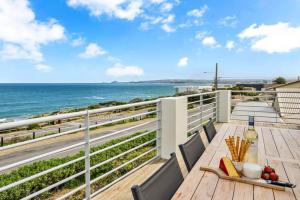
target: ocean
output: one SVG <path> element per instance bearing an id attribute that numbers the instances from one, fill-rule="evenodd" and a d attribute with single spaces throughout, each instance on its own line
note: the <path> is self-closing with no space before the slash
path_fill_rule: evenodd
<path id="1" fill-rule="evenodd" d="M 0 84 L 0 122 L 6 119 L 20 119 L 29 117 L 34 115 L 56 111 L 63 109 L 83 107 L 101 102 L 114 101 L 125 101 L 127 102 L 135 98 L 140 98 L 144 99 L 162 96 L 167 96 L 175 94 L 174 84 L 170 84 L 138 83 L 114 83 L 106 84 L 102 83 L 88 84 L 77 84 L 72 84 Z"/>

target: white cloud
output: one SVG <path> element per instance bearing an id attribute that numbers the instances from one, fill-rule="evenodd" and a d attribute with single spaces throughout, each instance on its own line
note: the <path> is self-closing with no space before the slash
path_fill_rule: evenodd
<path id="1" fill-rule="evenodd" d="M 148 20 L 143 22 L 140 25 L 140 29 L 143 30 L 149 30 L 151 26 L 151 25 L 155 25 L 161 23 L 163 22 L 161 21 L 164 21 L 169 17 L 165 18 L 161 16 L 156 17 L 150 16 L 145 15 L 144 18 Z"/>
<path id="2" fill-rule="evenodd" d="M 148 22 L 143 22 L 141 23 L 139 28 L 144 31 L 151 29 L 150 28 L 150 23 Z"/>
<path id="3" fill-rule="evenodd" d="M 198 18 L 203 16 L 208 9 L 208 6 L 206 5 L 205 4 L 202 8 L 198 9 L 194 9 L 188 12 L 187 15 L 190 16 L 194 17 L 198 17 Z"/>
<path id="4" fill-rule="evenodd" d="M 194 26 L 198 26 L 203 25 L 203 20 L 201 19 L 194 19 L 190 20 L 192 19 L 187 19 L 185 22 L 178 25 L 179 28 L 188 28 Z"/>
<path id="5" fill-rule="evenodd" d="M 160 21 L 163 23 L 170 23 L 174 22 L 175 16 L 174 14 L 171 14 L 167 16 L 168 17 Z"/>
<path id="6" fill-rule="evenodd" d="M 162 12 L 170 12 L 172 10 L 173 6 L 173 5 L 174 4 L 168 2 L 164 3 L 161 5 L 160 10 Z"/>
<path id="7" fill-rule="evenodd" d="M 163 24 L 161 27 L 164 31 L 169 33 L 177 31 L 176 30 L 176 29 L 172 27 L 168 24 Z"/>
<path id="8" fill-rule="evenodd" d="M 208 37 L 204 37 L 202 41 L 202 44 L 206 46 L 215 47 L 219 46 L 217 42 L 213 36 L 206 36 Z"/>
<path id="9" fill-rule="evenodd" d="M 143 0 L 68 0 L 67 2 L 69 6 L 74 8 L 81 7 L 88 9 L 91 15 L 94 16 L 98 17 L 105 14 L 109 16 L 119 18 L 121 19 L 132 20 L 134 19 L 143 12 L 142 8 L 143 4 Z M 156 4 L 159 1 L 155 1 Z"/>
<path id="10" fill-rule="evenodd" d="M 30 60 L 39 61 L 43 60 L 43 54 L 38 50 L 40 49 L 32 48 L 30 50 L 30 47 L 27 48 L 21 45 L 17 44 L 5 43 L 3 46 L 2 51 L 1 49 L 0 54 L 2 59 L 26 59 Z"/>
<path id="11" fill-rule="evenodd" d="M 166 0 L 151 0 L 150 2 L 154 4 L 159 4 L 165 1 Z"/>
<path id="12" fill-rule="evenodd" d="M 4 45 L 2 50 L 0 51 L 2 59 L 27 59 L 37 61 L 43 61 L 43 55 L 40 50 L 40 47 L 47 44 L 51 42 L 57 41 L 65 38 L 64 31 L 64 27 L 57 22 L 56 20 L 52 19 L 48 21 L 44 22 L 37 21 L 35 18 L 35 15 L 31 8 L 28 0 L 2 0 L 0 3 L 0 41 L 2 41 Z"/>
<path id="13" fill-rule="evenodd" d="M 201 40 L 207 35 L 209 34 L 205 31 L 198 31 L 196 34 L 195 38 Z"/>
<path id="14" fill-rule="evenodd" d="M 206 4 L 199 9 L 194 9 L 189 11 L 186 15 L 188 16 L 184 22 L 178 25 L 179 28 L 187 28 L 195 26 L 199 26 L 203 25 L 203 15 L 207 12 L 208 8 L 208 7 Z"/>
<path id="15" fill-rule="evenodd" d="M 140 29 L 143 30 L 149 30 L 152 25 L 154 25 L 161 24 L 161 28 L 165 31 L 168 32 L 172 32 L 176 31 L 176 29 L 172 27 L 171 27 L 170 23 L 173 23 L 175 20 L 175 16 L 174 14 L 170 14 L 165 17 L 160 17 L 162 16 L 155 17 L 147 16 L 148 21 L 142 22 L 140 25 Z"/>
<path id="16" fill-rule="evenodd" d="M 84 38 L 80 37 L 77 38 L 73 40 L 72 39 L 71 45 L 75 47 L 78 46 L 82 46 L 80 45 L 84 44 Z"/>
<path id="17" fill-rule="evenodd" d="M 177 64 L 178 67 L 184 67 L 188 65 L 189 59 L 188 57 L 184 57 L 180 59 Z"/>
<path id="18" fill-rule="evenodd" d="M 38 64 L 36 65 L 35 66 L 36 70 L 38 70 L 40 72 L 47 73 L 52 71 L 53 69 L 53 68 L 47 65 L 43 64 Z"/>
<path id="19" fill-rule="evenodd" d="M 107 53 L 107 52 L 98 45 L 95 43 L 90 43 L 86 48 L 84 52 L 78 55 L 83 58 L 90 58 L 99 56 L 104 55 Z"/>
<path id="20" fill-rule="evenodd" d="M 264 24 L 260 25 L 254 24 L 250 26 L 241 32 L 238 36 L 242 39 L 251 39 L 251 49 L 257 51 L 262 51 L 266 52 L 270 54 L 275 53 L 287 53 L 293 50 L 300 48 L 300 26 L 296 27 L 292 27 L 289 23 L 284 23 L 280 22 L 272 25 L 266 25 Z"/>
<path id="21" fill-rule="evenodd" d="M 236 27 L 237 23 L 237 21 L 236 16 L 227 16 L 223 18 L 221 18 L 218 22 L 218 23 L 226 27 L 230 27 L 232 28 Z"/>
<path id="22" fill-rule="evenodd" d="M 235 45 L 234 41 L 227 41 L 226 46 L 227 49 L 230 50 L 234 48 L 235 46 Z"/>
<path id="23" fill-rule="evenodd" d="M 161 26 L 162 30 L 163 30 L 168 33 L 175 32 L 176 30 L 177 29 L 173 27 L 169 24 L 172 23 L 173 23 L 175 19 L 175 15 L 173 14 L 168 15 L 164 20 L 163 18 L 161 21 L 162 25 Z"/>
<path id="24" fill-rule="evenodd" d="M 107 16 L 115 18 L 130 20 L 134 20 L 135 18 L 139 17 L 144 20 L 141 23 L 139 28 L 142 30 L 148 30 L 154 25 L 159 25 L 164 31 L 169 32 L 174 32 L 176 29 L 169 24 L 174 21 L 175 14 L 167 15 L 173 8 L 174 6 L 179 4 L 181 2 L 178 0 L 67 0 L 68 5 L 73 8 L 84 8 L 88 10 L 91 16 L 99 17 L 103 16 Z"/>
<path id="25" fill-rule="evenodd" d="M 115 66 L 107 69 L 106 71 L 106 75 L 117 77 L 130 76 L 142 76 L 144 74 L 144 70 L 141 68 L 137 66 L 124 66 L 120 64 L 116 64 Z"/>

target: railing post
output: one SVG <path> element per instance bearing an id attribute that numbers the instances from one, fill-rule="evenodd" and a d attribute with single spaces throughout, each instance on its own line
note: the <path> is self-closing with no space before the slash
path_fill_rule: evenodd
<path id="1" fill-rule="evenodd" d="M 201 94 L 200 97 L 200 106 L 199 104 L 200 108 L 199 106 L 200 110 L 200 116 L 201 122 L 200 120 L 201 125 L 200 130 L 202 129 L 203 125 L 203 94 Z"/>
<path id="2" fill-rule="evenodd" d="M 161 99 L 161 158 L 167 159 L 170 158 L 170 153 L 176 152 L 180 156 L 180 151 L 178 145 L 186 142 L 187 138 L 187 127 L 188 123 L 187 106 L 187 96 L 182 96 L 180 97 L 170 97 Z"/>
<path id="3" fill-rule="evenodd" d="M 157 156 L 160 157 L 161 155 L 161 139 L 162 133 L 161 126 L 162 114 L 161 116 L 162 111 L 161 106 L 161 101 L 160 101 L 156 103 L 157 115 L 157 124 L 156 141 L 156 146 L 158 147 L 157 150 Z"/>
<path id="4" fill-rule="evenodd" d="M 90 200 L 90 193 L 91 195 L 90 186 L 90 143 L 89 126 L 89 112 L 87 109 L 87 112 L 85 116 L 85 132 L 84 136 L 85 146 L 84 144 L 85 152 L 85 185 L 86 183 L 85 192 L 85 199 Z"/>
<path id="5" fill-rule="evenodd" d="M 215 116 L 215 120 L 213 121 L 217 121 L 218 119 L 218 108 L 219 104 L 218 106 L 219 99 L 218 101 L 219 97 L 219 93 L 220 92 L 216 91 L 215 96 L 215 101 L 214 106 L 215 104 L 215 109 L 213 109 L 214 114 L 213 115 L 214 118 Z"/>
<path id="6" fill-rule="evenodd" d="M 216 107 L 217 109 L 216 113 L 217 113 L 216 117 L 217 117 L 216 121 L 219 122 L 226 123 L 230 122 L 231 110 L 231 90 L 221 90 L 217 92 L 217 103 Z"/>

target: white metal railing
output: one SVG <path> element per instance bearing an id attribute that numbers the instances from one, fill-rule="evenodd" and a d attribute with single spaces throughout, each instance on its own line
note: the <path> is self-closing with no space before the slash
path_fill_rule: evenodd
<path id="1" fill-rule="evenodd" d="M 156 155 L 149 160 L 132 169 L 127 173 L 119 177 L 108 185 L 110 185 L 123 178 L 127 175 L 138 169 L 146 163 L 148 163 L 159 156 L 159 134 L 160 112 L 158 104 L 160 100 L 149 101 L 91 110 L 51 116 L 6 123 L 0 124 L 0 131 L 20 127 L 28 126 L 28 125 L 78 117 L 84 117 L 84 125 L 83 127 L 54 134 L 0 147 L 0 153 L 27 145 L 31 145 L 79 132 L 85 133 L 81 141 L 38 155 L 5 165 L 0 167 L 0 173 L 4 173 L 21 166 L 27 164 L 40 160 L 46 159 L 73 151 L 77 152 L 82 149 L 84 150 L 84 155 L 77 158 L 50 168 L 0 187 L 0 193 L 8 190 L 25 183 L 60 169 L 64 168 L 81 161 L 84 162 L 84 169 L 58 181 L 58 182 L 46 186 L 37 191 L 34 191 L 22 199 L 30 199 L 36 197 L 43 193 L 62 185 L 73 179 L 84 175 L 85 179 L 84 184 L 62 195 L 59 199 L 64 199 L 69 197 L 81 190 L 85 190 L 85 199 L 90 199 L 100 192 L 104 190 L 107 186 L 100 188 L 96 191 L 91 191 L 91 184 L 95 183 L 101 179 L 111 174 L 136 161 L 144 156 L 156 150 Z M 156 137 L 140 144 L 119 154 L 91 166 L 91 157 L 128 143 L 132 141 L 136 141 L 156 131 Z M 148 116 L 155 114 L 155 119 L 147 120 L 132 126 L 123 128 L 115 131 L 91 138 L 90 131 L 104 126 L 135 118 Z M 104 165 L 147 146 L 151 147 L 153 143 L 155 146 L 130 160 L 99 176 L 91 180 L 91 171 L 92 171 Z M 139 113 L 104 122 L 91 125 L 90 120 L 93 114 L 105 113 L 117 110 L 127 109 L 136 108 L 143 111 Z M 117 143 L 95 151 L 91 152 L 91 147 L 103 142 L 111 138 L 118 138 L 131 135 L 142 130 L 147 130 L 139 134 L 128 138 Z M 151 110 L 145 111 L 143 110 L 151 108 Z"/>
<path id="2" fill-rule="evenodd" d="M 161 156 L 162 114 L 161 99 L 156 100 L 123 105 L 57 115 L 0 124 L 0 131 L 24 127 L 33 124 L 45 123 L 60 120 L 70 120 L 83 118 L 83 122 L 79 127 L 77 126 L 72 129 L 62 129 L 58 132 L 36 138 L 7 145 L 0 147 L 0 153 L 9 152 L 18 149 L 26 148 L 31 145 L 41 144 L 56 139 L 71 137 L 75 134 L 80 134 L 80 139 L 73 143 L 67 143 L 67 145 L 63 146 L 29 157 L 22 158 L 18 161 L 9 163 L 5 165 L 0 165 L 0 175 L 25 165 L 41 160 L 46 160 L 50 158 L 59 158 L 64 155 L 75 154 L 76 152 L 83 151 L 79 156 L 65 162 L 14 181 L 0 187 L 0 194 L 23 184 L 59 170 L 61 170 L 80 162 L 83 165 L 78 170 L 66 177 L 64 177 L 57 181 L 29 192 L 23 199 L 31 199 L 61 186 L 74 179 L 79 178 L 83 180 L 80 185 L 57 197 L 57 199 L 64 199 L 69 198 L 76 193 L 84 191 L 85 195 L 84 199 L 90 199 L 133 172 L 157 158 Z M 206 122 L 210 119 L 216 121 L 218 117 L 218 91 L 189 95 L 186 96 L 187 100 L 188 123 L 187 128 L 189 134 L 201 129 Z M 106 177 L 112 175 L 128 165 L 137 161 L 147 155 L 151 156 L 128 171 L 105 185 L 94 189 L 91 186 Z M 99 128 L 109 125 L 113 125 L 123 121 L 133 119 L 140 119 L 135 124 L 101 134 L 96 134 Z M 142 141 L 135 145 L 96 163 L 91 162 L 93 157 L 101 154 L 129 144 L 135 141 Z M 97 170 L 102 168 L 109 163 L 119 160 L 125 156 L 135 153 L 140 150 L 143 150 L 140 154 L 120 164 L 109 170 L 94 176 Z M 115 119 L 92 123 L 96 115 L 102 114 L 105 115 L 115 111 L 125 110 L 129 111 L 125 114 Z M 117 142 L 99 149 L 91 149 L 112 139 L 119 139 L 124 138 Z M 152 119 L 144 119 L 148 115 L 152 115 Z M 154 134 L 150 139 L 142 140 L 142 139 Z M 134 135 L 137 131 L 138 134 Z"/>
<path id="3" fill-rule="evenodd" d="M 218 92 L 219 91 L 213 91 L 215 92 L 199 93 L 200 94 L 187 95 L 188 101 L 188 132 L 188 136 L 192 135 L 192 133 L 198 130 L 198 131 L 202 129 L 204 124 L 210 119 L 211 119 L 216 122 L 217 116 Z"/>
<path id="4" fill-rule="evenodd" d="M 278 124 L 293 125 L 300 126 L 300 89 L 279 89 L 275 91 L 236 91 L 232 90 L 232 101 L 231 99 L 232 108 L 231 119 L 238 121 L 248 121 L 248 116 L 254 116 L 256 122 L 268 123 L 273 124 Z"/>

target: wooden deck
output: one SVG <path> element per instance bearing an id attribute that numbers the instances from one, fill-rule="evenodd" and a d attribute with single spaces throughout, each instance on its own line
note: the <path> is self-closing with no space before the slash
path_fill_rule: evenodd
<path id="1" fill-rule="evenodd" d="M 207 148 L 191 172 L 188 174 L 180 155 L 178 156 L 181 168 L 185 176 L 185 180 L 173 198 L 174 200 L 207 199 L 232 199 L 237 200 L 241 199 L 245 200 L 272 199 L 280 200 L 291 199 L 300 199 L 300 186 L 293 189 L 287 189 L 283 192 L 245 184 L 220 179 L 212 173 L 200 171 L 199 167 L 205 165 L 218 166 L 220 157 L 228 155 L 228 151 L 224 139 L 228 135 L 242 135 L 247 126 L 235 124 L 224 124 L 217 126 L 218 132 L 214 139 L 209 145 L 203 132 L 200 134 Z M 300 130 L 282 129 L 271 127 L 256 127 L 259 137 L 259 161 L 260 165 L 269 164 L 274 167 L 279 175 L 281 180 L 293 182 L 297 184 L 300 179 Z M 115 200 L 133 200 L 130 189 L 132 185 L 141 183 L 145 180 L 163 164 L 164 160 L 159 160 L 145 166 L 141 169 L 130 175 L 97 196 L 93 199 L 102 200 L 106 199 Z"/>

